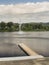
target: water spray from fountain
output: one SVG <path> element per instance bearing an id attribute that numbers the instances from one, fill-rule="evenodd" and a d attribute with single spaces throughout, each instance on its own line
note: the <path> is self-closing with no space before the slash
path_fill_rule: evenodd
<path id="1" fill-rule="evenodd" d="M 23 34 L 24 33 L 21 29 L 22 22 L 20 18 L 19 21 L 19 34 Z"/>

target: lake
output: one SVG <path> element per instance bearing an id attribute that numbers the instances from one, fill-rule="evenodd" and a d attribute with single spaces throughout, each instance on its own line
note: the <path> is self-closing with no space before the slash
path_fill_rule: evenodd
<path id="1" fill-rule="evenodd" d="M 49 30 L 48 32 L 44 31 L 46 32 L 21 32 L 23 33 L 17 32 L 0 32 L 0 57 L 9 56 L 27 56 L 18 46 L 19 43 L 24 43 L 25 44 L 33 50 L 38 53 L 47 57 L 49 56 Z"/>

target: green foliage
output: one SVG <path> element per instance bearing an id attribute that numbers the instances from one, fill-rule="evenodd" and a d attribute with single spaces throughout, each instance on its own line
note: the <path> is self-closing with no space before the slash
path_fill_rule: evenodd
<path id="1" fill-rule="evenodd" d="M 11 22 L 5 23 L 6 22 L 1 22 L 0 25 L 0 32 L 10 32 L 19 31 L 19 25 L 20 24 Z"/>
<path id="2" fill-rule="evenodd" d="M 45 23 L 23 23 L 21 27 L 22 31 L 49 31 L 49 24 Z"/>
<path id="3" fill-rule="evenodd" d="M 14 26 L 15 31 L 19 31 L 19 24 L 17 23 L 15 23 Z"/>
<path id="4" fill-rule="evenodd" d="M 24 31 L 49 31 L 49 23 L 23 23 L 21 26 L 21 30 Z M 19 31 L 19 24 L 17 23 L 10 22 L 6 23 L 2 21 L 0 24 L 0 32 L 10 32 Z"/>
<path id="5" fill-rule="evenodd" d="M 4 31 L 6 26 L 6 24 L 2 21 L 0 24 L 0 31 Z"/>
<path id="6" fill-rule="evenodd" d="M 13 26 L 13 22 L 8 22 L 7 25 L 7 27 L 11 28 Z"/>

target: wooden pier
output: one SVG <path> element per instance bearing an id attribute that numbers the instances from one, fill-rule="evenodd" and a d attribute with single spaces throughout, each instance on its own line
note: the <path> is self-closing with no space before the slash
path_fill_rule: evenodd
<path id="1" fill-rule="evenodd" d="M 40 55 L 34 51 L 30 49 L 27 45 L 23 44 L 18 44 L 19 47 L 26 52 L 29 56 L 19 57 L 10 57 L 4 58 L 0 58 L 0 65 L 49 65 L 49 58 L 44 58 L 44 56 Z"/>
<path id="2" fill-rule="evenodd" d="M 22 43 L 17 45 L 23 50 L 30 56 L 38 56 L 39 54 L 32 50 L 26 45 Z M 39 56 L 44 57 L 42 55 Z"/>

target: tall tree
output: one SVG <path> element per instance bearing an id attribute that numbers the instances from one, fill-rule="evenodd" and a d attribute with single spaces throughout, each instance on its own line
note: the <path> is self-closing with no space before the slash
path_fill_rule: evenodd
<path id="1" fill-rule="evenodd" d="M 11 28 L 13 26 L 13 22 L 8 22 L 7 25 L 7 27 Z"/>
<path id="2" fill-rule="evenodd" d="M 6 24 L 6 23 L 2 21 L 0 24 L 0 28 L 1 30 L 5 30 Z"/>

